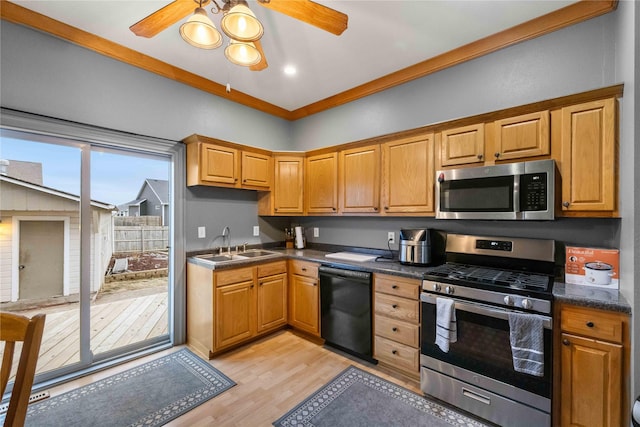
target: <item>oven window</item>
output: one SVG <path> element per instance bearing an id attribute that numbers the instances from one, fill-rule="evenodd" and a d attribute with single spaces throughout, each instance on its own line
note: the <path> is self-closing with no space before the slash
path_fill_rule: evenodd
<path id="1" fill-rule="evenodd" d="M 480 178 L 463 180 L 445 181 L 440 184 L 440 210 L 444 212 L 514 212 L 513 199 L 513 192 L 514 180 L 513 176 L 504 176 L 502 177 Z"/>
<path id="2" fill-rule="evenodd" d="M 450 344 L 449 352 L 444 354 L 435 343 L 435 329 L 436 305 L 422 302 L 423 318 L 421 352 L 426 355 L 480 374 L 515 386 L 546 397 L 550 397 L 552 360 L 551 353 L 552 334 L 550 330 L 544 330 L 545 352 L 545 374 L 543 378 L 517 372 L 513 368 L 512 356 L 509 337 L 509 321 L 459 310 L 456 310 L 457 328 L 457 342 Z"/>

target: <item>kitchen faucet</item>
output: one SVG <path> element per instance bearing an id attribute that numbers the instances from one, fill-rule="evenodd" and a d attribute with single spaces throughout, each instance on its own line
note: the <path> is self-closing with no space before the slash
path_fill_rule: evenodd
<path id="1" fill-rule="evenodd" d="M 223 241 L 223 246 L 224 244 L 224 238 L 226 234 L 227 239 L 227 243 L 228 253 L 231 253 L 231 247 L 230 232 L 230 228 L 227 226 L 225 226 L 222 233 Z"/>

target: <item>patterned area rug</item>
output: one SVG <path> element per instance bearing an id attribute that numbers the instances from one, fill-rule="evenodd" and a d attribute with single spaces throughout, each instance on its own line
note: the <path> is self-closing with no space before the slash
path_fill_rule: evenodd
<path id="1" fill-rule="evenodd" d="M 278 420 L 272 424 L 277 427 L 293 426 L 300 427 L 344 426 L 355 427 L 399 426 L 460 427 L 485 427 L 486 425 L 460 414 L 426 398 L 357 368 L 352 365 L 335 378 Z"/>
<path id="2" fill-rule="evenodd" d="M 235 385 L 233 381 L 187 349 L 182 349 L 176 352 L 115 375 L 58 396 L 30 405 L 27 415 L 25 426 L 62 426 L 67 427 L 100 425 L 107 426 L 160 426 L 192 409 Z"/>

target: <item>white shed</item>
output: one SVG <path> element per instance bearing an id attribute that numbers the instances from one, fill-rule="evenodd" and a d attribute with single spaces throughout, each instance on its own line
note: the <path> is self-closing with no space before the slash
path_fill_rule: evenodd
<path id="1" fill-rule="evenodd" d="M 7 176 L 0 175 L 0 302 L 50 298 L 58 296 L 69 296 L 80 293 L 80 209 L 78 196 L 40 185 Z M 91 200 L 92 213 L 91 236 L 91 292 L 97 292 L 104 282 L 104 275 L 112 254 L 112 213 L 116 208 L 112 205 Z"/>

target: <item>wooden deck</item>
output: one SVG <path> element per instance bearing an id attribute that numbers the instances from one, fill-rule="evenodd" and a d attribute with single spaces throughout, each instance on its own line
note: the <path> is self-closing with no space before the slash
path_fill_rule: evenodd
<path id="1" fill-rule="evenodd" d="M 137 292 L 123 292 L 116 295 L 110 295 L 99 299 L 91 304 L 91 350 L 95 355 L 133 343 L 141 341 L 168 333 L 168 292 L 146 294 Z M 46 307 L 16 312 L 23 315 L 31 316 L 37 313 L 46 313 L 45 328 L 36 373 L 45 372 L 80 361 L 79 303 L 71 303 L 50 307 Z"/>

